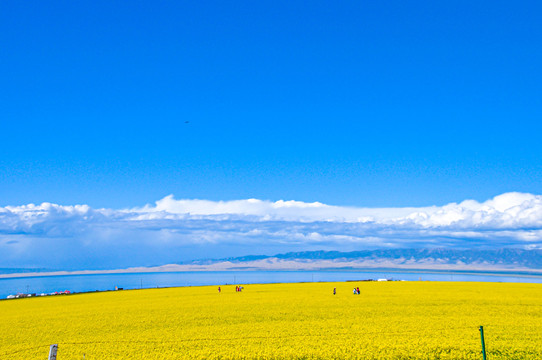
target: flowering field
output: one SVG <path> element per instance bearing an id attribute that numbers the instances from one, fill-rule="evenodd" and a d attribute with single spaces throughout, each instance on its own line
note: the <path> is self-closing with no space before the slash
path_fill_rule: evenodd
<path id="1" fill-rule="evenodd" d="M 484 326 L 488 359 L 542 359 L 542 284 L 427 282 L 347 282 L 343 283 L 323 283 L 246 285 L 242 292 L 236 292 L 234 286 L 223 286 L 220 295 L 216 286 L 122 291 L 0 301 L 0 359 L 47 359 L 50 344 L 59 344 L 58 359 L 289 359 L 482 359 L 479 326 Z M 360 286 L 361 295 L 351 293 L 354 286 Z M 334 286 L 338 294 L 333 295 Z"/>

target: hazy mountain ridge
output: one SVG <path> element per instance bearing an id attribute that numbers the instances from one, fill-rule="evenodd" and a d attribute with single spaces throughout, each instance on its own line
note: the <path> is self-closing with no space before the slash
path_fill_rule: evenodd
<path id="1" fill-rule="evenodd" d="M 231 271 L 254 270 L 303 270 L 310 271 L 333 270 L 353 270 L 392 269 L 401 271 L 478 272 L 520 274 L 527 276 L 542 276 L 542 250 L 529 250 L 509 248 L 494 250 L 459 250 L 439 248 L 431 249 L 401 249 L 342 252 L 338 251 L 318 251 L 290 252 L 271 256 L 263 255 L 253 255 L 230 258 L 199 260 L 187 262 L 147 267 L 136 267 L 108 270 L 89 270 L 44 272 L 39 269 L 16 269 L 2 268 L 0 274 L 0 278 L 6 278 L 40 276 L 129 273 L 196 271 Z"/>
<path id="2" fill-rule="evenodd" d="M 425 267 L 432 264 L 445 265 L 459 265 L 467 267 L 472 266 L 535 269 L 542 269 L 542 250 L 509 249 L 485 250 L 461 250 L 438 248 L 431 249 L 400 249 L 356 251 L 347 252 L 333 251 L 318 251 L 290 252 L 271 256 L 261 255 L 253 255 L 230 258 L 193 261 L 189 264 L 200 265 L 207 265 L 228 262 L 235 264 L 241 264 L 267 261 L 311 263 L 324 261 L 336 263 L 339 267 L 342 263 L 375 264 L 382 263 L 390 266 L 397 265 L 407 265 L 411 266 L 418 265 Z"/>
<path id="3" fill-rule="evenodd" d="M 0 274 L 10 274 L 29 273 L 33 273 L 48 272 L 55 271 L 55 270 L 43 268 L 0 268 Z"/>

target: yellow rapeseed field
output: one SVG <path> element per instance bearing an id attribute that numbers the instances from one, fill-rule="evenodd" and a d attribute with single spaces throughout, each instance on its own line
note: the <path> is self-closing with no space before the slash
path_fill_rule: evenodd
<path id="1" fill-rule="evenodd" d="M 542 359 L 542 284 L 428 282 L 344 282 L 289 284 L 245 285 L 243 292 L 237 293 L 234 286 L 223 286 L 220 295 L 214 286 L 122 291 L 0 301 L 0 359 L 47 359 L 50 344 L 59 344 L 58 359 L 316 359 L 482 359 L 479 325 L 484 326 L 488 359 Z M 362 294 L 354 296 L 352 289 L 359 285 Z M 338 294 L 333 295 L 334 286 Z"/>

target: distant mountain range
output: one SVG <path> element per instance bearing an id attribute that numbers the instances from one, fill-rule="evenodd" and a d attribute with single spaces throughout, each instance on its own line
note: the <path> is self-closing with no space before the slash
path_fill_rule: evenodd
<path id="1" fill-rule="evenodd" d="M 542 250 L 507 249 L 487 250 L 459 250 L 439 248 L 431 249 L 397 249 L 343 252 L 337 251 L 318 251 L 292 252 L 270 256 L 262 255 L 255 255 L 218 259 L 193 261 L 184 263 L 184 265 L 205 266 L 215 266 L 219 264 L 230 264 L 231 269 L 253 268 L 258 269 L 302 269 L 359 268 L 386 268 L 448 270 L 501 270 L 505 271 L 514 270 L 525 270 L 542 271 Z"/>
<path id="2" fill-rule="evenodd" d="M 136 267 L 121 269 L 99 270 L 59 271 L 40 269 L 22 269 L 0 268 L 0 278 L 63 275 L 120 273 L 151 272 L 206 271 L 255 270 L 360 270 L 393 269 L 408 271 L 461 272 L 496 272 L 542 276 L 542 250 L 529 250 L 508 248 L 495 250 L 458 250 L 439 248 L 431 249 L 400 249 L 344 252 L 336 251 L 318 251 L 292 252 L 270 256 L 262 255 L 255 255 L 218 259 L 198 260 L 180 263 L 149 267 Z"/>

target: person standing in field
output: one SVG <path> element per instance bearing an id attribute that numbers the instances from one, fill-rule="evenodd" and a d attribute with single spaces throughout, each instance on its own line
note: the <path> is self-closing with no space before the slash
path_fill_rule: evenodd
<path id="1" fill-rule="evenodd" d="M 360 290 L 358 286 L 356 289 L 357 291 L 358 296 L 360 294 Z"/>
<path id="2" fill-rule="evenodd" d="M 221 288 L 220 285 L 218 288 L 218 292 L 221 293 Z"/>
<path id="3" fill-rule="evenodd" d="M 334 288 L 333 291 L 333 295 L 336 295 L 336 288 Z"/>

